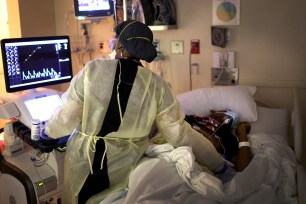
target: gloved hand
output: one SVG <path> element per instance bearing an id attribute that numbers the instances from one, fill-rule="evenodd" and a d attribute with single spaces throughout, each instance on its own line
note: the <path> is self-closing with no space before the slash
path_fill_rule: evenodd
<path id="1" fill-rule="evenodd" d="M 46 134 L 45 133 L 45 128 L 43 128 L 42 130 L 41 128 L 40 137 L 44 140 L 50 140 L 48 141 L 52 140 L 56 140 L 50 137 Z"/>
<path id="2" fill-rule="evenodd" d="M 50 137 L 46 134 L 45 133 L 45 128 L 43 128 L 42 130 L 41 128 L 40 137 L 42 139 L 42 143 L 46 145 L 53 145 L 59 141 L 59 139 L 54 139 Z"/>

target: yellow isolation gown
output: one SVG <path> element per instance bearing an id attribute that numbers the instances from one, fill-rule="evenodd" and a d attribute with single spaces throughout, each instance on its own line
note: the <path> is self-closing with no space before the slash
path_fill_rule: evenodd
<path id="1" fill-rule="evenodd" d="M 48 122 L 46 128 L 45 132 L 49 137 L 56 138 L 72 134 L 67 143 L 67 148 L 65 159 L 63 203 L 68 204 L 78 203 L 78 195 L 87 177 L 92 171 L 92 163 L 95 152 L 95 145 L 98 140 L 103 139 L 105 143 L 105 154 L 107 155 L 108 173 L 110 184 L 109 188 L 91 197 L 86 203 L 97 203 L 105 198 L 111 193 L 127 188 L 129 176 L 131 172 L 136 167 L 138 162 L 144 155 L 144 153 L 149 144 L 149 140 L 148 136 L 154 123 L 157 125 L 159 131 L 164 135 L 168 142 L 174 146 L 191 146 L 196 158 L 199 163 L 204 164 L 212 170 L 217 172 L 222 169 L 224 162 L 223 158 L 219 155 L 211 143 L 199 133 L 191 128 L 191 127 L 184 119 L 185 115 L 182 110 L 180 105 L 165 81 L 145 67 L 138 66 L 138 70 L 128 100 L 125 112 L 122 118 L 118 131 L 112 132 L 103 137 L 97 135 L 101 128 L 111 98 L 115 77 L 118 60 L 110 60 L 98 59 L 88 63 L 80 72 L 75 75 L 68 89 L 62 96 L 63 104 L 53 115 Z M 124 82 L 119 82 L 120 87 Z M 101 161 L 101 169 L 103 162 Z M 120 101 L 120 94 L 118 98 Z"/>

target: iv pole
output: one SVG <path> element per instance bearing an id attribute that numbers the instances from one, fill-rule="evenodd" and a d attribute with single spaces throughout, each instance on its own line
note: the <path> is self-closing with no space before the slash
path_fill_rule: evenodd
<path id="1" fill-rule="evenodd" d="M 190 92 L 192 89 L 192 72 L 191 57 L 191 52 L 192 48 L 190 48 L 189 55 L 189 74 L 190 88 Z"/>

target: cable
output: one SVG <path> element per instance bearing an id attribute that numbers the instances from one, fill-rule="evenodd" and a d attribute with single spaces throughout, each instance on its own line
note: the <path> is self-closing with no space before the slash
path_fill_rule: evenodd
<path id="1" fill-rule="evenodd" d="M 192 49 L 191 47 L 189 54 L 189 70 L 190 84 L 190 90 L 192 90 L 192 73 L 191 58 L 191 53 L 192 55 L 191 51 Z"/>
<path id="2" fill-rule="evenodd" d="M 223 123 L 225 124 L 229 124 L 230 123 L 230 119 L 226 119 Z"/>
<path id="3" fill-rule="evenodd" d="M 217 144 L 220 144 L 223 150 L 223 155 L 225 155 L 225 151 L 226 153 L 225 148 L 222 143 L 220 137 L 215 134 L 212 135 L 217 139 L 218 139 L 219 143 Z"/>
<path id="4" fill-rule="evenodd" d="M 230 121 L 230 119 L 226 119 L 219 127 L 217 127 L 215 131 L 214 131 L 209 135 L 208 136 L 208 137 L 212 143 L 213 144 L 214 144 L 212 139 L 211 138 L 213 135 L 217 140 L 218 138 L 219 143 L 221 146 L 223 150 L 223 155 L 225 155 L 225 148 L 222 143 L 220 137 L 215 134 L 222 126 L 229 123 Z M 206 135 L 206 133 L 201 130 L 200 127 L 196 126 L 193 126 L 193 128 L 201 132 L 201 133 Z"/>
<path id="5" fill-rule="evenodd" d="M 218 82 L 222 75 L 225 69 L 225 67 L 221 67 L 221 71 L 218 76 L 217 78 L 213 83 L 213 85 L 216 85 L 217 81 Z"/>
<path id="6" fill-rule="evenodd" d="M 70 35 L 68 19 L 71 14 L 73 14 L 73 10 L 68 11 L 70 12 L 66 12 L 65 17 L 65 24 L 66 30 L 68 35 Z"/>
<path id="7" fill-rule="evenodd" d="M 228 66 L 228 53 L 223 53 L 222 55 L 220 54 L 219 58 L 220 68 L 221 66 L 221 71 L 218 76 L 216 80 L 214 81 L 213 85 L 217 85 L 216 84 L 220 79 L 224 71 Z"/>
<path id="8" fill-rule="evenodd" d="M 31 158 L 30 158 L 34 165 L 34 166 L 38 167 L 43 165 L 46 164 L 46 163 L 49 158 L 49 153 L 44 153 L 39 150 L 33 150 Z"/>
<path id="9" fill-rule="evenodd" d="M 113 19 L 114 17 L 115 26 L 119 25 L 118 24 L 117 9 L 117 1 L 115 0 L 113 0 L 114 4 L 113 5 L 114 12 Z"/>

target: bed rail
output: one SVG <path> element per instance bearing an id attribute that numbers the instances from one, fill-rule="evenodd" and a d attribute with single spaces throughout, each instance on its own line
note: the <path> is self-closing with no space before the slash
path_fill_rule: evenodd
<path id="1" fill-rule="evenodd" d="M 293 127 L 294 143 L 294 150 L 296 158 L 298 163 L 297 172 L 297 182 L 298 192 L 299 204 L 306 204 L 306 193 L 305 195 L 306 189 L 306 163 L 305 165 L 306 157 L 305 151 L 306 145 L 306 138 L 303 137 L 303 130 L 301 112 L 300 102 L 298 93 L 297 88 L 293 88 L 293 108 L 292 123 Z"/>

